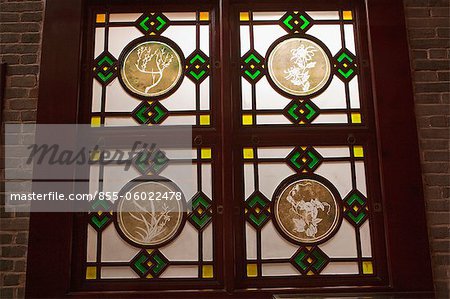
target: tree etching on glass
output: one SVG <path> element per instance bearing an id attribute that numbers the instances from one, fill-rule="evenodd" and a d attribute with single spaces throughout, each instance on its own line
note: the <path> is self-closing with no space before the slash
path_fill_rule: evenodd
<path id="1" fill-rule="evenodd" d="M 322 218 L 318 218 L 319 210 L 324 211 L 326 206 L 328 208 L 327 215 L 329 214 L 331 206 L 327 202 L 322 202 L 316 198 L 312 198 L 309 202 L 302 199 L 298 200 L 297 198 L 301 196 L 301 188 L 312 188 L 312 185 L 311 182 L 299 183 L 294 186 L 287 197 L 287 201 L 291 204 L 290 210 L 300 218 L 293 218 L 292 220 L 295 226 L 293 231 L 303 233 L 305 233 L 307 237 L 314 238 L 318 231 L 318 225 L 322 220 Z M 312 194 L 315 191 L 311 190 Z"/>
<path id="2" fill-rule="evenodd" d="M 295 64 L 283 72 L 286 74 L 285 79 L 288 80 L 293 84 L 301 87 L 303 91 L 307 92 L 310 87 L 309 77 L 310 78 L 309 70 L 316 66 L 316 62 L 311 61 L 314 55 L 314 53 L 318 51 L 311 46 L 306 47 L 302 44 L 300 47 L 291 50 L 292 55 L 291 60 Z"/>
<path id="3" fill-rule="evenodd" d="M 140 241 L 144 243 L 149 243 L 160 235 L 165 232 L 167 222 L 169 222 L 171 218 L 169 214 L 170 211 L 168 206 L 164 203 L 162 207 L 162 211 L 157 212 L 153 203 L 152 202 L 150 211 L 138 204 L 136 200 L 134 200 L 134 205 L 138 208 L 138 212 L 128 212 L 130 216 L 138 222 L 142 226 L 136 226 L 135 232 L 141 239 Z"/>
<path id="4" fill-rule="evenodd" d="M 159 48 L 152 51 L 151 47 L 142 47 L 138 49 L 137 54 L 138 59 L 135 65 L 140 72 L 151 75 L 151 85 L 147 86 L 144 92 L 148 94 L 150 90 L 158 85 L 161 81 L 163 77 L 164 70 L 172 63 L 174 57 L 172 53 L 166 52 L 166 48 Z"/>

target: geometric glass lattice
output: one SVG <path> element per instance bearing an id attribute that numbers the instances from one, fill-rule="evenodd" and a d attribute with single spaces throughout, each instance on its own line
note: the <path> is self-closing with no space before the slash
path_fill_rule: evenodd
<path id="1" fill-rule="evenodd" d="M 93 126 L 113 126 L 128 127 L 136 124 L 166 126 L 188 125 L 193 126 L 212 126 L 214 122 L 213 118 L 211 101 L 213 94 L 212 90 L 214 85 L 210 77 L 215 72 L 211 66 L 216 50 L 216 43 L 210 42 L 214 28 L 210 11 L 157 12 L 147 9 L 138 13 L 128 13 L 113 9 L 115 13 L 100 12 L 93 15 L 93 30 L 89 29 L 87 37 L 93 43 L 89 50 L 86 63 L 91 66 L 87 71 L 96 79 L 85 88 L 91 93 L 91 108 L 90 119 Z M 122 91 L 128 92 L 126 96 Z"/>
<path id="2" fill-rule="evenodd" d="M 298 12 L 288 11 L 280 20 L 280 26 L 284 29 L 289 33 L 293 34 L 294 33 L 306 32 L 312 25 L 312 19 L 307 13 L 303 12 Z"/>
<path id="3" fill-rule="evenodd" d="M 368 213 L 367 200 L 363 194 L 357 190 L 352 190 L 343 201 L 344 205 L 344 215 L 347 220 L 355 226 L 359 226 L 363 224 L 368 217 Z"/>
<path id="4" fill-rule="evenodd" d="M 316 275 L 320 273 L 325 267 L 329 262 L 329 257 L 318 247 L 315 246 L 311 248 L 304 247 L 300 247 L 297 251 L 291 258 L 290 262 L 298 271 L 304 275 Z"/>
<path id="5" fill-rule="evenodd" d="M 241 124 L 247 126 L 316 126 L 352 126 L 362 124 L 365 120 L 362 111 L 365 101 L 362 96 L 357 57 L 360 56 L 358 45 L 357 25 L 352 11 L 333 9 L 329 11 L 318 11 L 302 7 L 297 11 L 240 11 L 239 28 L 240 42 L 235 55 L 240 61 L 241 80 L 237 80 L 235 88 L 240 90 Z M 250 58 L 251 53 L 259 59 L 255 60 Z M 257 68 L 257 63 L 261 63 L 261 68 Z M 254 55 L 257 51 L 261 56 Z M 331 35 L 337 38 L 330 39 Z"/>
<path id="6" fill-rule="evenodd" d="M 289 166 L 293 169 L 298 172 L 313 172 L 322 162 L 323 158 L 313 147 L 310 146 L 306 147 L 296 147 L 286 158 Z"/>
<path id="7" fill-rule="evenodd" d="M 186 76 L 190 78 L 194 83 L 201 83 L 209 74 L 210 65 L 209 62 L 209 57 L 204 53 L 200 50 L 197 50 L 191 54 L 186 60 L 187 65 L 186 68 Z"/>
<path id="8" fill-rule="evenodd" d="M 117 75 L 117 59 L 108 52 L 104 52 L 95 59 L 94 64 L 93 70 L 96 78 L 101 84 L 108 85 Z"/>
<path id="9" fill-rule="evenodd" d="M 169 262 L 165 256 L 157 249 L 153 250 L 142 250 L 131 260 L 130 265 L 133 270 L 142 278 L 152 278 L 159 277 L 164 271 L 168 267 Z"/>
<path id="10" fill-rule="evenodd" d="M 155 150 L 148 149 L 144 149 L 137 154 L 132 161 L 132 165 L 143 175 L 150 174 L 158 174 L 164 170 L 169 164 L 169 160 L 167 156 L 159 149 Z"/>
<path id="11" fill-rule="evenodd" d="M 283 111 L 283 113 L 292 123 L 299 124 L 308 124 L 312 122 L 319 114 L 321 110 L 314 104 L 308 100 L 294 100 L 287 105 Z"/>
<path id="12" fill-rule="evenodd" d="M 110 212 L 102 212 L 98 212 L 89 214 L 89 222 L 94 229 L 98 231 L 101 231 L 109 225 L 112 221 L 112 216 Z"/>
<path id="13" fill-rule="evenodd" d="M 342 81 L 347 82 L 351 80 L 356 74 L 356 68 L 357 70 L 356 62 L 356 58 L 351 52 L 346 49 L 342 49 L 335 55 L 334 59 L 335 63 L 336 74 Z"/>
<path id="14" fill-rule="evenodd" d="M 99 232 L 106 228 L 112 221 L 112 215 L 110 212 L 112 205 L 111 201 L 107 200 L 101 200 L 97 197 L 92 203 L 90 209 L 92 211 L 89 215 L 89 222 L 94 229 Z"/>
<path id="15" fill-rule="evenodd" d="M 246 216 L 247 221 L 253 226 L 258 229 L 264 226 L 270 218 L 270 213 L 269 209 L 270 205 L 270 201 L 259 191 L 255 191 L 245 202 Z"/>
<path id="16" fill-rule="evenodd" d="M 189 222 L 200 231 L 209 224 L 212 218 L 212 203 L 210 199 L 202 192 L 198 192 L 187 205 L 192 207 L 192 211 L 189 216 L 188 219 Z"/>
<path id="17" fill-rule="evenodd" d="M 248 51 L 242 58 L 242 64 L 241 69 L 243 77 L 252 84 L 257 82 L 264 74 L 264 58 L 260 54 L 255 51 Z"/>
<path id="18" fill-rule="evenodd" d="M 168 116 L 168 111 L 159 101 L 147 102 L 149 101 L 144 101 L 134 109 L 132 113 L 132 117 L 140 124 L 159 124 L 163 122 Z"/>
<path id="19" fill-rule="evenodd" d="M 372 275 L 377 273 L 371 263 L 376 260 L 373 239 L 371 235 L 371 216 L 367 208 L 370 195 L 360 194 L 368 191 L 365 160 L 367 153 L 362 145 L 308 143 L 297 138 L 278 146 L 259 146 L 251 145 L 250 141 L 242 146 L 243 164 L 242 174 L 244 197 L 241 202 L 245 222 L 243 226 L 243 254 L 245 262 L 239 271 L 246 277 L 298 277 L 303 274 L 303 279 L 316 275 L 322 275 L 338 277 L 352 275 Z M 327 235 L 321 241 L 319 236 L 326 231 Z M 291 141 L 300 144 L 299 146 L 287 145 Z M 333 229 L 329 229 L 331 223 L 335 223 Z M 301 240 L 296 240 L 295 236 L 301 236 Z M 263 195 L 270 194 L 269 200 Z"/>
<path id="20" fill-rule="evenodd" d="M 144 14 L 139 17 L 136 22 L 136 26 L 142 33 L 152 35 L 157 35 L 161 34 L 164 30 L 166 30 L 169 25 L 169 20 L 164 14 L 160 13 L 151 13 L 149 14 Z"/>

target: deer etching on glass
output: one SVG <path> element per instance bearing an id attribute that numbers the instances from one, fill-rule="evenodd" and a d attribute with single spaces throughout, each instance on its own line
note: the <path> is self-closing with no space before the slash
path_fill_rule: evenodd
<path id="1" fill-rule="evenodd" d="M 154 50 L 150 47 L 143 47 L 138 48 L 137 55 L 137 60 L 135 64 L 136 68 L 141 72 L 150 75 L 151 84 L 145 88 L 145 93 L 149 93 L 150 90 L 158 85 L 161 81 L 163 77 L 164 70 L 172 63 L 174 57 L 172 53 L 167 52 L 165 48 L 159 48 Z"/>
<path id="2" fill-rule="evenodd" d="M 290 210 L 297 216 L 292 219 L 295 227 L 292 231 L 303 233 L 305 233 L 307 237 L 314 238 L 318 231 L 318 226 L 322 219 L 323 218 L 318 218 L 319 210 L 323 211 L 327 208 L 327 215 L 329 214 L 331 206 L 327 202 L 322 202 L 316 198 L 311 198 L 309 202 L 302 199 L 299 200 L 297 199 L 300 195 L 301 188 L 312 188 L 312 184 L 308 182 L 296 184 L 289 193 L 287 197 L 287 201 L 291 204 Z"/>
<path id="3" fill-rule="evenodd" d="M 161 211 L 156 211 L 153 202 L 149 210 L 143 207 L 134 199 L 134 204 L 138 210 L 135 212 L 128 212 L 131 217 L 137 221 L 140 225 L 136 225 L 136 229 L 135 233 L 140 236 L 140 241 L 145 243 L 149 243 L 166 231 L 166 225 L 171 219 L 170 215 L 171 209 L 164 203 Z"/>
<path id="4" fill-rule="evenodd" d="M 284 71 L 286 80 L 290 80 L 292 84 L 296 85 L 301 87 L 304 92 L 308 91 L 310 87 L 310 83 L 309 81 L 310 77 L 309 70 L 316 66 L 316 62 L 312 61 L 314 55 L 317 50 L 310 46 L 305 47 L 303 44 L 299 47 L 291 50 L 292 58 L 291 56 L 291 61 L 293 61 L 294 65 Z"/>

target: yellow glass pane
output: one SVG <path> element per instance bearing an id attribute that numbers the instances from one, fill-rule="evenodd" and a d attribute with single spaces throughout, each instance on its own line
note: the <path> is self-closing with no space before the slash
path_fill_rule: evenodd
<path id="1" fill-rule="evenodd" d="M 209 19 L 209 12 L 200 12 L 199 17 L 200 21 L 208 21 Z"/>
<path id="2" fill-rule="evenodd" d="M 210 159 L 212 155 L 211 150 L 211 148 L 202 148 L 201 151 L 201 158 L 204 159 Z"/>
<path id="3" fill-rule="evenodd" d="M 353 150 L 354 157 L 364 157 L 364 150 L 362 146 L 355 146 L 354 145 Z"/>
<path id="4" fill-rule="evenodd" d="M 210 115 L 200 115 L 199 119 L 200 121 L 200 125 L 210 125 Z"/>
<path id="5" fill-rule="evenodd" d="M 95 116 L 91 118 L 91 127 L 100 127 L 101 123 L 101 118 L 97 116 Z"/>
<path id="6" fill-rule="evenodd" d="M 256 277 L 258 276 L 257 265 L 255 264 L 247 264 L 247 277 Z"/>
<path id="7" fill-rule="evenodd" d="M 361 114 L 359 113 L 351 113 L 351 117 L 352 123 L 361 123 Z"/>
<path id="8" fill-rule="evenodd" d="M 148 279 L 150 279 L 154 277 L 150 274 L 149 274 L 145 277 Z"/>
<path id="9" fill-rule="evenodd" d="M 205 278 L 212 278 L 214 277 L 213 270 L 213 265 L 203 265 L 202 270 L 202 277 Z"/>
<path id="10" fill-rule="evenodd" d="M 96 17 L 96 22 L 99 23 L 105 23 L 106 15 L 104 14 L 97 14 Z"/>
<path id="11" fill-rule="evenodd" d="M 93 266 L 88 266 L 86 269 L 86 279 L 96 279 L 97 268 Z"/>
<path id="12" fill-rule="evenodd" d="M 102 153 L 98 150 L 95 150 L 91 152 L 90 159 L 92 161 L 98 161 L 100 158 L 100 154 Z"/>
<path id="13" fill-rule="evenodd" d="M 365 261 L 362 263 L 363 269 L 363 274 L 373 274 L 373 266 L 371 261 Z"/>
<path id="14" fill-rule="evenodd" d="M 243 114 L 245 115 L 242 115 L 242 124 L 245 125 L 252 125 L 253 123 L 252 115 L 247 114 Z"/>
<path id="15" fill-rule="evenodd" d="M 240 12 L 240 21 L 249 21 L 249 12 Z"/>
<path id="16" fill-rule="evenodd" d="M 352 15 L 352 11 L 343 11 L 343 19 L 346 20 L 351 20 L 353 19 Z"/>
<path id="17" fill-rule="evenodd" d="M 253 159 L 254 157 L 254 153 L 253 148 L 244 148 L 243 151 L 243 155 L 244 159 Z"/>

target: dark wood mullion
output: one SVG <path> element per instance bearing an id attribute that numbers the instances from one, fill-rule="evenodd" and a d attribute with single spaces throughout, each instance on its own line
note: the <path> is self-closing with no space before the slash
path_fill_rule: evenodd
<path id="1" fill-rule="evenodd" d="M 106 84 L 102 84 L 101 102 L 100 117 L 101 118 L 100 123 L 103 125 L 105 122 L 106 102 L 106 90 L 107 86 Z M 105 20 L 104 47 L 104 52 L 108 52 L 109 38 L 109 12 L 105 11 Z"/>
<path id="2" fill-rule="evenodd" d="M 251 23 L 256 26 L 261 25 L 279 25 L 279 20 L 254 20 L 252 21 L 241 21 L 241 25 L 247 25 Z M 339 20 L 313 20 L 312 24 L 313 23 L 319 25 L 340 25 L 342 22 Z M 352 24 L 352 21 L 343 21 L 343 23 L 348 24 Z M 260 12 L 259 9 L 258 12 Z"/>
<path id="3" fill-rule="evenodd" d="M 256 115 L 257 111 L 256 102 L 256 83 L 254 80 L 251 84 L 252 105 L 251 114 L 252 112 L 252 124 L 256 126 L 256 119 L 257 121 Z M 249 19 L 248 25 L 249 25 L 250 48 L 250 51 L 256 51 L 254 47 L 254 39 L 253 18 L 253 11 L 248 11 Z"/>
<path id="4" fill-rule="evenodd" d="M 219 123 L 221 139 L 221 157 L 220 161 L 221 173 L 221 180 L 217 182 L 221 185 L 221 194 L 220 195 L 223 199 L 223 206 L 224 214 L 228 218 L 221 217 L 228 220 L 223 222 L 222 239 L 224 247 L 223 253 L 224 253 L 222 262 L 224 263 L 223 273 L 224 281 L 224 289 L 229 293 L 234 292 L 236 283 L 235 270 L 236 259 L 234 254 L 235 250 L 234 230 L 240 225 L 240 214 L 235 214 L 236 209 L 240 207 L 241 201 L 235 197 L 233 180 L 236 176 L 233 165 L 240 161 L 234 156 L 233 149 L 233 142 L 234 136 L 233 131 L 239 114 L 233 114 L 232 92 L 232 86 L 231 81 L 233 78 L 231 65 L 233 61 L 230 56 L 230 54 L 234 48 L 231 43 L 232 41 L 231 37 L 235 29 L 231 20 L 231 0 L 221 0 L 220 5 L 218 23 L 220 54 L 218 56 L 220 68 L 220 97 L 221 101 L 218 108 L 218 112 L 221 117 Z"/>
<path id="5" fill-rule="evenodd" d="M 96 259 L 97 263 L 102 261 L 102 238 L 103 230 L 101 231 L 97 231 L 97 235 L 96 254 Z M 100 164 L 99 167 L 98 189 L 98 193 L 103 191 L 104 173 L 104 165 Z M 97 266 L 96 275 L 96 279 L 100 279 L 101 272 L 101 268 Z M 90 225 L 87 221 L 86 226 Z M 106 213 L 109 211 L 103 211 Z M 101 154 L 103 157 L 103 152 Z M 86 271 L 86 269 L 83 270 Z"/>
<path id="6" fill-rule="evenodd" d="M 352 112 L 360 112 L 360 109 L 350 109 L 341 108 L 343 109 L 337 108 L 334 108 L 330 109 L 320 109 L 320 114 L 325 114 L 344 113 L 348 113 L 349 110 Z M 270 114 L 274 114 L 278 115 L 282 113 L 283 109 L 265 109 L 263 110 L 258 110 L 258 114 L 265 115 Z M 243 114 L 246 113 L 246 110 L 242 110 Z M 331 123 L 327 123 L 331 125 L 337 125 L 332 123 Z M 351 124 L 350 121 L 349 124 Z M 278 124 L 273 124 L 276 125 Z M 316 124 L 311 124 L 314 125 Z"/>
<path id="7" fill-rule="evenodd" d="M 99 116 L 103 115 L 106 117 L 127 117 L 132 118 L 132 116 L 131 111 L 128 112 L 124 111 L 121 111 L 117 112 L 103 112 L 105 113 L 97 112 L 92 112 L 91 115 L 94 116 Z M 202 114 L 205 114 L 205 111 L 187 110 L 176 110 L 174 111 L 169 111 L 168 114 L 169 116 L 173 115 L 180 116 L 198 116 Z M 164 103 L 162 100 L 161 104 L 164 105 Z M 164 122 L 162 122 L 163 126 Z"/>
<path id="8" fill-rule="evenodd" d="M 208 25 L 210 21 L 192 21 L 174 20 L 170 20 L 170 26 L 190 26 L 188 25 L 194 26 L 198 24 L 203 25 Z M 111 27 L 132 27 L 136 26 L 136 22 L 112 22 L 108 25 Z M 103 27 L 106 25 L 100 24 L 95 27 Z M 163 15 L 165 11 L 164 10 Z"/>
<path id="9" fill-rule="evenodd" d="M 350 125 L 352 123 L 351 114 L 351 110 L 350 112 L 351 107 L 349 91 L 349 82 L 347 79 L 344 83 L 345 94 L 346 102 L 346 108 L 347 120 Z M 344 26 L 343 17 L 343 11 L 339 9 L 339 16 L 341 21 L 339 23 L 341 34 L 341 39 L 342 49 L 346 49 L 345 36 Z M 359 55 L 355 52 L 355 56 Z M 359 108 L 357 111 L 359 112 Z"/>
<path id="10" fill-rule="evenodd" d="M 203 256 L 203 230 L 197 230 L 198 238 L 198 264 L 197 262 L 198 268 L 198 278 L 202 278 Z M 201 157 L 201 149 L 199 146 L 197 149 L 197 158 L 195 162 L 194 161 L 192 162 L 196 164 L 197 176 L 197 190 L 198 192 L 202 192 L 203 187 L 202 186 L 202 165 L 203 165 Z"/>
<path id="11" fill-rule="evenodd" d="M 262 259 L 262 247 L 261 242 L 262 238 L 261 231 L 261 227 L 260 227 L 256 229 L 256 254 L 257 276 L 260 277 L 262 276 L 262 265 L 261 267 Z M 253 153 L 254 159 L 253 163 L 254 173 L 254 187 L 255 191 L 260 191 L 259 180 L 258 154 L 258 147 L 253 147 Z M 244 196 L 241 200 L 245 200 Z"/>

